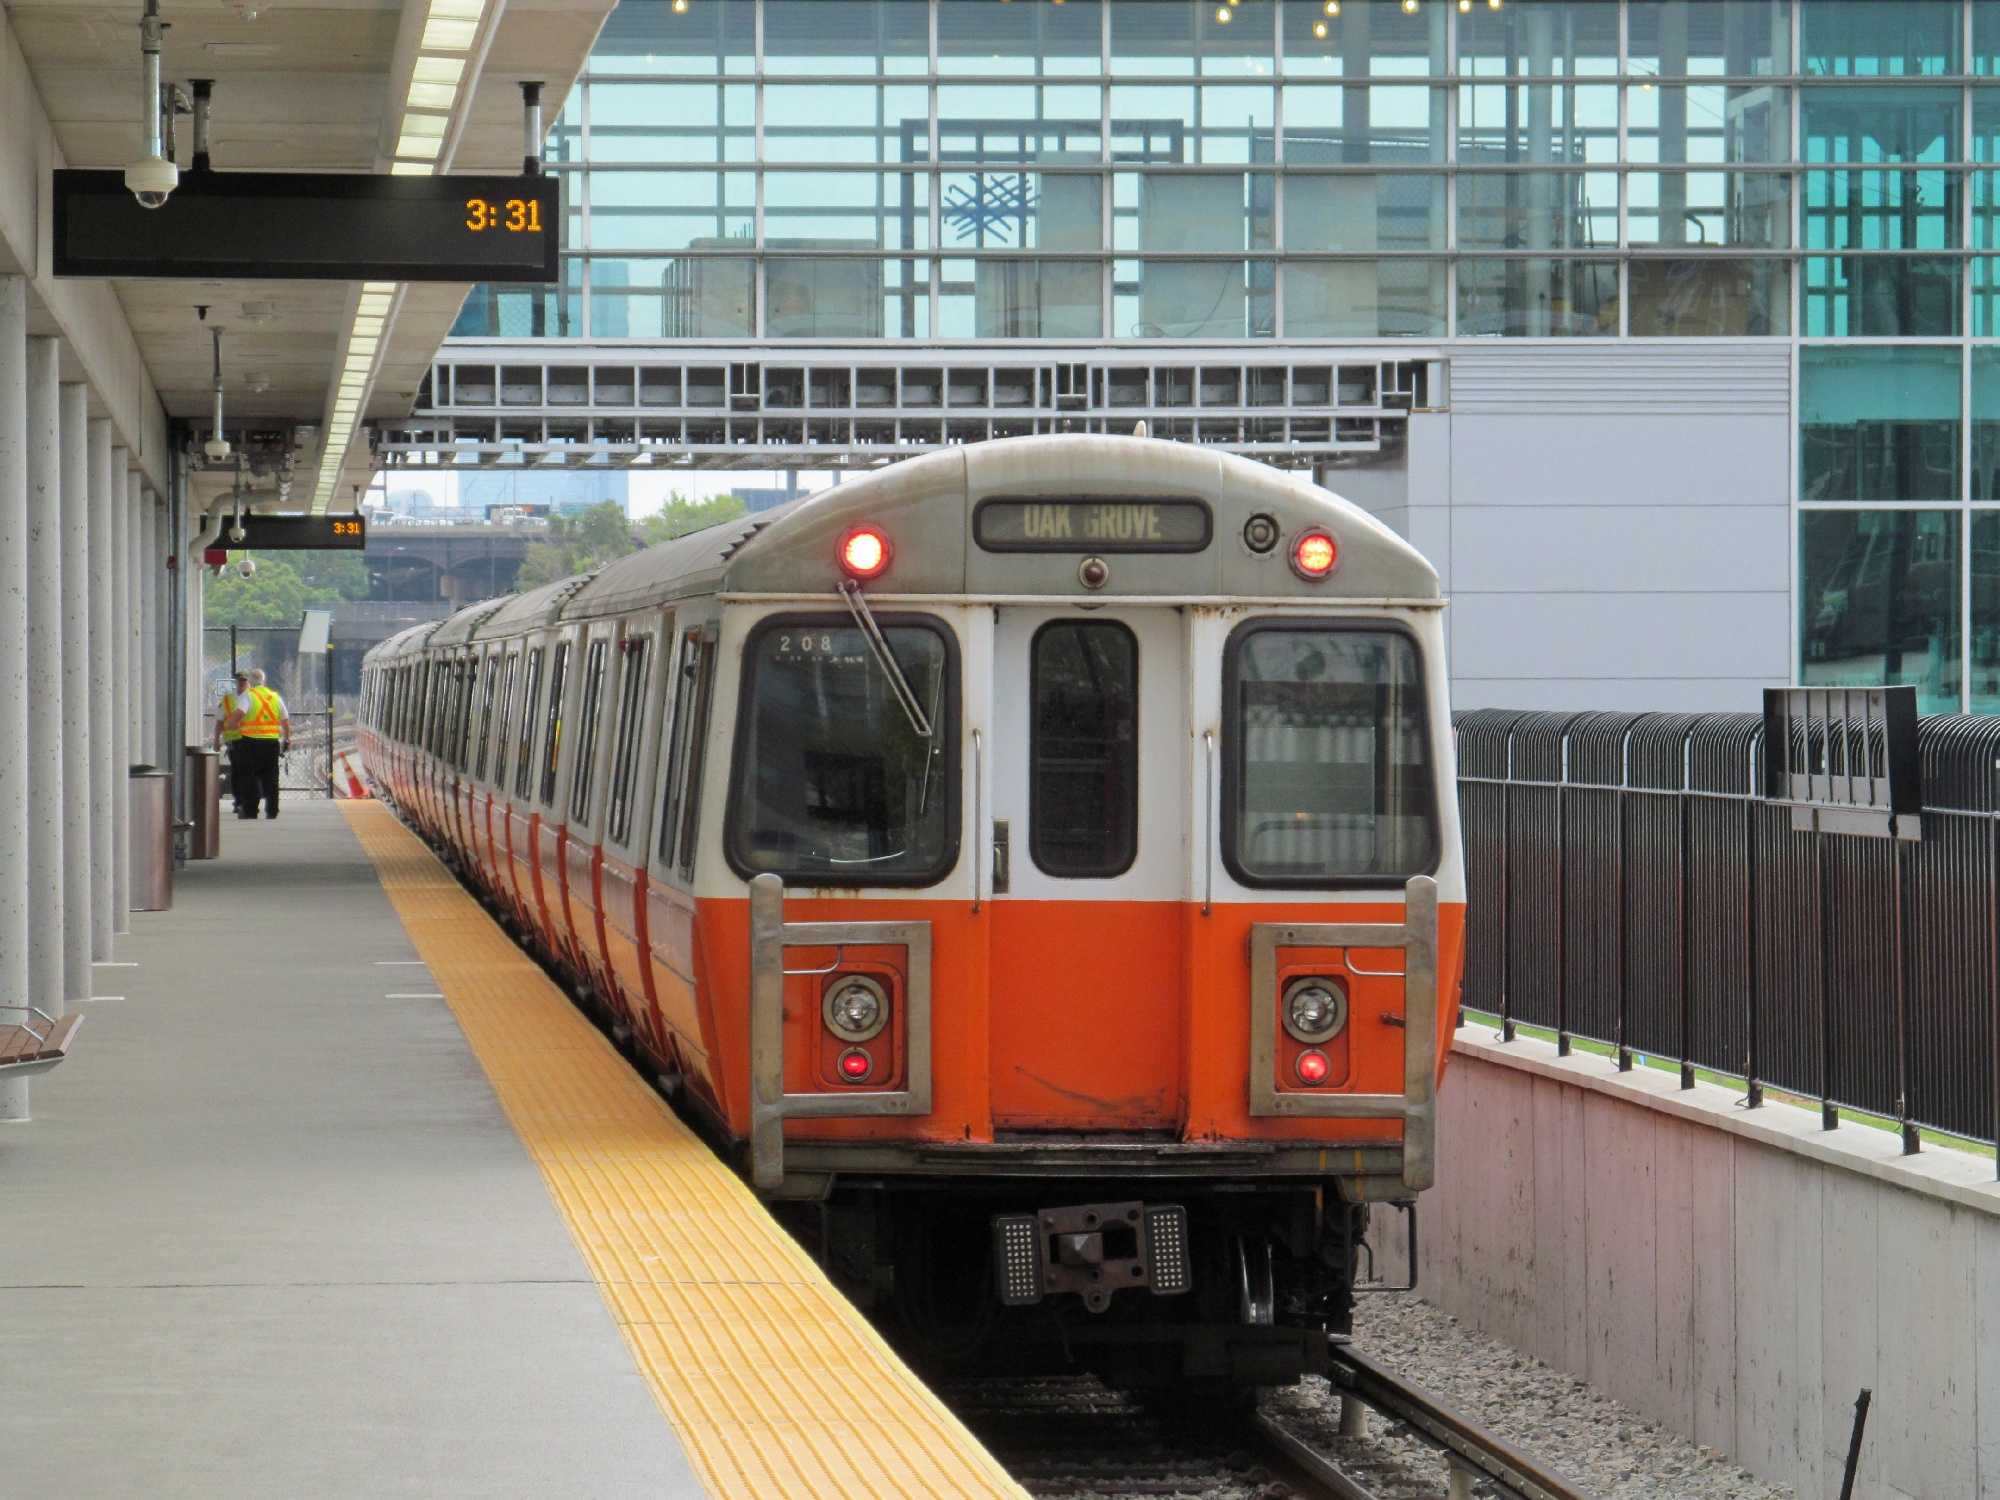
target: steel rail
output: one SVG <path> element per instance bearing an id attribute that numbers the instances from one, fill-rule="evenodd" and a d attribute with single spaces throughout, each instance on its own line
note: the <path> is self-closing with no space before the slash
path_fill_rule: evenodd
<path id="1" fill-rule="evenodd" d="M 1525 1500 L 1589 1500 L 1586 1490 L 1448 1407 L 1426 1391 L 1381 1366 L 1347 1345 L 1333 1348 L 1335 1389 L 1405 1424 L 1455 1459 Z"/>

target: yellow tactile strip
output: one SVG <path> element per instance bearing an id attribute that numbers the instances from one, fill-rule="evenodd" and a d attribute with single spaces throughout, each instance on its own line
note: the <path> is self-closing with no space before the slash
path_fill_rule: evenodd
<path id="1" fill-rule="evenodd" d="M 379 802 L 342 803 L 342 808 L 566 1220 L 638 1364 L 708 1490 L 717 1497 L 872 1497 L 1025 1496 L 996 1462 L 905 1366 L 744 1186 L 664 1104 L 411 833 Z"/>

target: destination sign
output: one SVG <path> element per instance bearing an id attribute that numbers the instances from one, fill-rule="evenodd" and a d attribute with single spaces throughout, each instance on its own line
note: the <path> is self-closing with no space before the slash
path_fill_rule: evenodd
<path id="1" fill-rule="evenodd" d="M 240 542 L 228 538 L 227 526 L 219 545 L 236 550 L 365 550 L 367 531 L 365 518 L 357 514 L 329 515 L 284 515 L 251 513 L 241 517 L 246 539 Z"/>
<path id="2" fill-rule="evenodd" d="M 1208 506 L 1199 500 L 1130 498 L 1102 499 L 992 498 L 979 503 L 974 514 L 975 539 L 984 550 L 1095 553 L 1140 552 L 1196 552 L 1207 548 L 1213 528 Z"/>
<path id="3" fill-rule="evenodd" d="M 448 175 L 440 177 L 299 173 L 189 171 L 161 207 L 141 207 L 117 171 L 64 169 L 53 172 L 53 262 L 57 276 L 516 282 L 545 283 L 558 280 L 560 211 L 559 186 L 553 176 Z"/>

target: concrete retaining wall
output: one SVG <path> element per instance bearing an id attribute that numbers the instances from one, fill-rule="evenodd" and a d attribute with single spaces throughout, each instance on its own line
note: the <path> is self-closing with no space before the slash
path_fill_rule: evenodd
<path id="1" fill-rule="evenodd" d="M 1674 1075 L 1645 1069 L 1621 1076 L 1600 1056 L 1557 1057 L 1553 1046 L 1523 1039 L 1502 1047 L 1484 1027 L 1458 1032 L 1442 1096 L 1439 1186 L 1419 1208 L 1420 1293 L 1468 1323 L 1590 1383 L 1664 1425 L 1728 1453 L 1758 1475 L 1794 1486 L 1801 1498 L 1836 1495 L 1857 1391 L 1874 1390 L 1857 1494 L 1873 1500 L 2000 1500 L 2000 1194 L 1991 1160 L 1938 1148 L 1904 1159 L 1893 1133 L 1853 1125 L 1822 1133 L 1817 1113 L 1777 1103 L 1749 1112 L 1733 1092 L 1706 1084 L 1682 1093 Z M 1408 1248 L 1384 1225 L 1384 1271 L 1400 1274 Z"/>

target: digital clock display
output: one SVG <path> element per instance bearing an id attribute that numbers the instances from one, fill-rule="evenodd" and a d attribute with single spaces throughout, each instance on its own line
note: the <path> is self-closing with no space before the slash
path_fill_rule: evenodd
<path id="1" fill-rule="evenodd" d="M 484 176 L 409 177 L 348 174 L 188 172 L 163 206 L 152 211 L 140 207 L 117 171 L 63 170 L 54 172 L 54 271 L 58 276 L 552 283 L 558 279 L 561 207 L 554 177 Z"/>
<path id="2" fill-rule="evenodd" d="M 359 517 L 349 519 L 335 519 L 332 524 L 332 532 L 335 537 L 350 537 L 365 538 L 365 524 Z"/>
<path id="3" fill-rule="evenodd" d="M 361 550 L 366 546 L 366 520 L 360 515 L 289 515 L 254 513 L 242 516 L 245 538 L 239 542 L 230 540 L 229 547 L 254 551 L 319 550 Z"/>

